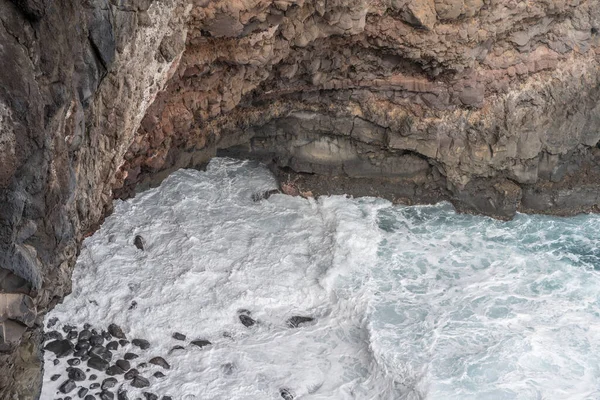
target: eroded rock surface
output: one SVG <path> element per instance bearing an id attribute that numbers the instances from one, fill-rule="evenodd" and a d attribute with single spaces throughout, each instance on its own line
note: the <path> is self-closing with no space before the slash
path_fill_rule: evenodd
<path id="1" fill-rule="evenodd" d="M 134 189 L 156 184 L 176 168 L 201 166 L 220 150 L 244 157 L 255 157 L 272 164 L 286 193 L 312 195 L 332 193 L 380 195 L 405 203 L 451 200 L 460 210 L 510 218 L 517 210 L 565 214 L 597 209 L 600 199 L 597 181 L 600 177 L 600 2 L 593 0 L 496 1 L 492 0 L 87 0 L 0 0 L 0 304 L 8 305 L 0 313 L 0 399 L 36 399 L 40 385 L 41 326 L 43 313 L 70 292 L 70 275 L 82 238 L 94 231 L 110 208 L 113 195 L 130 196 Z"/>

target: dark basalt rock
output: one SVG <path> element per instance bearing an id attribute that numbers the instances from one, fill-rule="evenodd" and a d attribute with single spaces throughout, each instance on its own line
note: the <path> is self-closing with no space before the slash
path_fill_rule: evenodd
<path id="1" fill-rule="evenodd" d="M 158 396 L 156 394 L 148 392 L 143 392 L 143 396 L 144 395 L 146 400 L 158 400 Z"/>
<path id="2" fill-rule="evenodd" d="M 132 380 L 131 385 L 132 386 L 138 388 L 142 388 L 150 386 L 150 383 L 147 378 L 145 378 L 142 376 L 138 375 Z"/>
<path id="3" fill-rule="evenodd" d="M 90 389 L 83 387 L 81 387 L 78 392 L 78 397 L 80 398 L 84 398 Z"/>
<path id="4" fill-rule="evenodd" d="M 212 344 L 210 341 L 206 340 L 199 339 L 190 342 L 191 344 L 197 346 L 201 348 Z"/>
<path id="5" fill-rule="evenodd" d="M 55 381 L 59 379 L 61 375 L 59 374 L 55 374 L 53 375 L 52 375 L 50 379 L 52 380 L 50 381 Z"/>
<path id="6" fill-rule="evenodd" d="M 170 369 L 170 366 L 165 359 L 159 356 L 158 356 L 149 360 L 149 363 L 159 366 L 165 369 Z"/>
<path id="7" fill-rule="evenodd" d="M 44 341 L 57 340 L 61 340 L 63 339 L 63 335 L 60 332 L 56 331 L 49 331 L 51 332 L 46 332 L 44 335 Z"/>
<path id="8" fill-rule="evenodd" d="M 104 390 L 99 394 L 100 400 L 113 400 L 114 398 L 114 393 L 111 392 L 106 390 Z"/>
<path id="9" fill-rule="evenodd" d="M 87 378 L 86 377 L 85 373 L 80 369 L 75 367 L 71 367 L 67 369 L 69 378 L 74 381 L 83 381 Z"/>
<path id="10" fill-rule="evenodd" d="M 118 382 L 116 378 L 112 378 L 112 377 L 104 380 L 101 385 L 101 389 L 103 390 L 110 389 L 114 387 L 115 387 Z"/>
<path id="11" fill-rule="evenodd" d="M 314 318 L 310 317 L 302 316 L 293 316 L 287 320 L 287 325 L 292 328 L 296 328 L 297 327 L 301 324 L 314 321 Z"/>
<path id="12" fill-rule="evenodd" d="M 121 339 L 118 341 L 120 345 L 121 346 L 123 347 L 129 344 L 130 343 L 129 341 L 124 339 Z"/>
<path id="13" fill-rule="evenodd" d="M 67 337 L 67 339 L 72 340 L 76 339 L 78 338 L 78 334 L 76 330 L 71 330 L 73 331 L 68 332 Z"/>
<path id="14" fill-rule="evenodd" d="M 70 332 L 76 329 L 76 327 L 71 325 L 64 325 L 62 328 L 63 332 L 68 334 Z"/>
<path id="15" fill-rule="evenodd" d="M 44 349 L 52 352 L 59 358 L 65 357 L 73 352 L 73 345 L 70 341 L 66 340 L 56 340 L 47 344 Z"/>
<path id="16" fill-rule="evenodd" d="M 51 328 L 55 326 L 58 322 L 58 318 L 56 317 L 52 317 L 48 322 L 46 326 L 46 328 Z"/>
<path id="17" fill-rule="evenodd" d="M 183 346 L 177 345 L 173 347 L 169 350 L 168 354 L 171 354 L 176 351 L 180 350 L 184 350 L 185 348 Z"/>
<path id="18" fill-rule="evenodd" d="M 150 343 L 147 340 L 143 339 L 133 339 L 132 344 L 144 350 L 148 349 L 150 347 Z"/>
<path id="19" fill-rule="evenodd" d="M 280 394 L 281 396 L 284 400 L 292 400 L 295 398 L 289 389 L 284 388 L 280 390 Z"/>
<path id="20" fill-rule="evenodd" d="M 67 359 L 67 363 L 71 366 L 75 366 L 80 365 L 81 361 L 81 360 L 77 358 L 73 358 L 68 360 Z"/>
<path id="21" fill-rule="evenodd" d="M 114 351 L 118 349 L 119 346 L 117 341 L 112 341 L 108 343 L 107 342 L 106 349 L 109 350 Z"/>
<path id="22" fill-rule="evenodd" d="M 250 327 L 256 324 L 256 320 L 247 315 L 243 314 L 241 315 L 239 315 L 239 319 L 242 324 L 247 327 Z"/>
<path id="23" fill-rule="evenodd" d="M 82 350 L 86 351 L 90 349 L 91 348 L 91 344 L 89 341 L 85 340 L 81 340 L 75 345 L 75 349 L 78 350 Z"/>
<path id="24" fill-rule="evenodd" d="M 125 360 L 131 360 L 135 359 L 139 357 L 138 355 L 134 353 L 129 352 L 125 354 L 124 357 Z"/>
<path id="25" fill-rule="evenodd" d="M 121 389 L 119 389 L 117 393 L 117 400 L 129 400 L 129 398 L 127 394 L 127 390 Z"/>
<path id="26" fill-rule="evenodd" d="M 126 336 L 122 329 L 122 328 L 115 324 L 110 324 L 108 328 L 108 331 L 112 337 L 119 339 L 126 339 Z"/>
<path id="27" fill-rule="evenodd" d="M 92 395 L 88 395 L 83 399 L 86 400 L 96 400 L 96 397 Z"/>
<path id="28" fill-rule="evenodd" d="M 159 371 L 156 372 L 152 375 L 157 378 L 161 378 L 165 377 L 165 374 Z"/>
<path id="29" fill-rule="evenodd" d="M 139 376 L 139 371 L 136 369 L 130 369 L 129 371 L 125 373 L 124 377 L 126 380 L 130 380 L 135 378 L 138 374 Z"/>
<path id="30" fill-rule="evenodd" d="M 60 360 L 56 359 L 54 360 L 53 361 L 53 365 L 58 365 L 60 362 Z"/>
<path id="31" fill-rule="evenodd" d="M 110 333 L 106 331 L 103 330 L 101 334 L 104 339 L 107 340 L 107 341 L 112 339 L 112 337 Z"/>
<path id="32" fill-rule="evenodd" d="M 91 358 L 92 357 L 98 357 L 104 360 L 109 361 L 112 359 L 112 352 L 108 350 L 104 347 L 102 346 L 93 346 L 88 352 Z"/>
<path id="33" fill-rule="evenodd" d="M 116 365 L 113 365 L 106 369 L 106 374 L 110 376 L 119 375 L 124 374 L 125 372 L 123 369 Z"/>
<path id="34" fill-rule="evenodd" d="M 73 380 L 70 379 L 62 383 L 58 390 L 62 393 L 65 394 L 69 393 L 70 392 L 75 389 L 77 385 L 76 384 Z"/>
<path id="35" fill-rule="evenodd" d="M 183 341 L 186 340 L 186 335 L 182 334 L 178 332 L 174 332 L 172 335 L 173 338 L 177 340 Z"/>
<path id="36" fill-rule="evenodd" d="M 87 363 L 87 366 L 94 369 L 101 371 L 105 371 L 108 366 L 109 362 L 99 357 L 93 356 L 91 356 Z"/>
<path id="37" fill-rule="evenodd" d="M 100 335 L 99 335 L 95 334 L 97 335 L 92 335 L 89 341 L 92 346 L 98 346 L 103 344 L 104 342 L 104 338 Z"/>
<path id="38" fill-rule="evenodd" d="M 88 379 L 92 381 L 97 379 L 97 375 L 93 374 L 91 374 Z"/>
<path id="39" fill-rule="evenodd" d="M 145 250 L 145 242 L 144 238 L 140 235 L 136 235 L 134 241 L 134 243 L 135 247 L 143 251 Z"/>
<path id="40" fill-rule="evenodd" d="M 172 397 L 170 396 L 164 396 L 160 399 L 163 400 L 172 400 Z"/>
<path id="41" fill-rule="evenodd" d="M 89 389 L 92 390 L 99 388 L 100 388 L 100 383 L 96 382 L 91 384 L 90 383 Z"/>
<path id="42" fill-rule="evenodd" d="M 124 371 L 128 371 L 131 368 L 130 363 L 130 362 L 126 360 L 121 359 L 117 361 L 116 360 L 116 365 Z"/>
<path id="43" fill-rule="evenodd" d="M 78 336 L 78 340 L 81 341 L 89 341 L 92 336 L 92 332 L 86 329 L 85 329 L 81 331 L 80 331 Z"/>

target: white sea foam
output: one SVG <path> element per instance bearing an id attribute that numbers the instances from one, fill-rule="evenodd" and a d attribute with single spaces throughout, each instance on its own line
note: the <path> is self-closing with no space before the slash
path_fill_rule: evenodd
<path id="1" fill-rule="evenodd" d="M 600 268 L 599 217 L 590 215 L 567 219 L 520 215 L 509 224 L 475 216 L 456 215 L 449 206 L 399 207 L 380 199 L 333 196 L 316 200 L 277 195 L 255 202 L 252 196 L 277 187 L 268 171 L 254 163 L 214 158 L 206 172 L 185 170 L 174 173 L 159 187 L 125 202 L 117 201 L 115 211 L 96 234 L 86 240 L 73 276 L 73 292 L 45 318 L 59 317 L 59 324 L 107 326 L 111 321 L 123 327 L 129 338 L 142 337 L 153 343 L 140 360 L 160 354 L 173 366 L 164 379 L 151 378 L 151 391 L 181 399 L 281 399 L 280 390 L 286 388 L 300 399 L 600 399 L 600 275 L 594 267 Z M 63 379 L 52 382 L 49 377 L 65 368 L 52 365 L 53 353 L 47 352 L 42 399 L 61 397 L 55 394 Z M 177 330 L 192 339 L 209 339 L 214 345 L 202 349 L 186 344 L 186 349 L 167 355 L 178 342 L 170 337 Z M 289 329 L 285 320 L 294 315 L 314 316 L 315 323 Z M 238 309 L 248 309 L 260 323 L 248 329 L 237 318 Z M 146 238 L 146 251 L 137 250 L 131 243 L 137 233 Z M 159 367 L 139 370 L 149 378 Z M 128 387 L 130 399 L 142 392 Z M 121 348 L 115 358 L 131 348 Z"/>

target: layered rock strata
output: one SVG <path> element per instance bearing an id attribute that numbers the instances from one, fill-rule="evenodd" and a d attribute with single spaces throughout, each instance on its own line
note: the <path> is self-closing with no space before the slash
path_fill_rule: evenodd
<path id="1" fill-rule="evenodd" d="M 82 239 L 96 228 L 110 208 L 113 195 L 125 197 L 138 188 L 157 183 L 176 168 L 201 166 L 219 151 L 270 162 L 292 192 L 317 194 L 338 193 L 381 195 L 406 204 L 450 199 L 460 210 L 510 218 L 517 211 L 569 214 L 596 209 L 600 201 L 598 186 L 600 149 L 600 3 L 596 0 L 281 0 L 64 0 L 0 0 L 0 313 L 0 399 L 36 398 L 40 385 L 39 351 L 42 313 L 69 293 L 71 271 Z"/>

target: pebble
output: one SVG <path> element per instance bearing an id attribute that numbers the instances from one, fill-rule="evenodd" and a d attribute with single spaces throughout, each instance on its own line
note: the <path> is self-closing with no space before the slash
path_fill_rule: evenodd
<path id="1" fill-rule="evenodd" d="M 183 346 L 177 345 L 173 347 L 169 350 L 168 354 L 172 354 L 174 352 L 178 350 L 182 350 L 185 349 Z"/>
<path id="2" fill-rule="evenodd" d="M 104 390 L 112 388 L 118 383 L 117 379 L 113 378 L 107 378 L 102 382 L 101 389 Z"/>
<path id="3" fill-rule="evenodd" d="M 51 328 L 55 326 L 58 321 L 58 319 L 57 317 L 53 317 L 48 321 L 47 328 Z"/>
<path id="4" fill-rule="evenodd" d="M 161 400 L 172 400 L 172 397 L 170 396 L 163 396 Z"/>
<path id="5" fill-rule="evenodd" d="M 144 392 L 143 395 L 144 395 L 146 400 L 158 400 L 158 396 L 156 394 L 147 392 Z"/>
<path id="6" fill-rule="evenodd" d="M 109 350 L 113 350 L 113 351 L 118 349 L 119 345 L 117 341 L 112 341 L 108 343 L 107 342 L 106 349 Z"/>
<path id="7" fill-rule="evenodd" d="M 294 397 L 291 392 L 287 389 L 284 388 L 280 390 L 280 394 L 283 399 L 288 400 L 293 400 L 294 398 Z"/>
<path id="8" fill-rule="evenodd" d="M 100 383 L 96 382 L 91 384 L 90 383 L 89 389 L 93 390 L 94 389 L 100 388 Z"/>
<path id="9" fill-rule="evenodd" d="M 71 366 L 75 366 L 80 365 L 81 361 L 81 360 L 77 358 L 73 358 L 68 360 L 67 359 L 67 363 Z"/>
<path id="10" fill-rule="evenodd" d="M 139 375 L 139 371 L 136 369 L 131 369 L 126 373 L 125 373 L 124 377 L 126 380 L 130 380 L 134 378 L 138 375 Z"/>
<path id="11" fill-rule="evenodd" d="M 182 334 L 178 332 L 176 332 L 172 334 L 172 337 L 177 340 L 183 341 L 186 340 L 186 335 Z"/>
<path id="12" fill-rule="evenodd" d="M 59 379 L 61 375 L 59 374 L 54 374 L 56 375 L 52 375 L 50 379 L 52 380 L 50 381 L 55 381 Z"/>
<path id="13" fill-rule="evenodd" d="M 65 394 L 70 392 L 75 389 L 77 385 L 76 384 L 72 379 L 68 379 L 68 380 L 62 383 L 58 390 L 62 393 Z"/>
<path id="14" fill-rule="evenodd" d="M 143 251 L 144 251 L 145 246 L 145 242 L 144 238 L 140 235 L 136 235 L 134 239 L 134 243 L 135 247 Z"/>
<path id="15" fill-rule="evenodd" d="M 87 395 L 84 399 L 85 400 L 96 400 L 95 396 L 91 395 Z"/>
<path id="16" fill-rule="evenodd" d="M 83 387 L 81 387 L 78 392 L 78 397 L 80 398 L 84 398 L 90 389 Z"/>
<path id="17" fill-rule="evenodd" d="M 76 326 L 68 325 L 64 325 L 62 328 L 62 329 L 64 333 L 68 333 L 76 328 L 74 327 Z"/>
<path id="18" fill-rule="evenodd" d="M 78 334 L 76 330 L 71 330 L 73 331 L 68 332 L 67 337 L 67 339 L 72 340 L 76 339 L 78 336 Z"/>
<path id="19" fill-rule="evenodd" d="M 44 334 L 44 339 L 45 341 L 54 340 L 61 340 L 63 339 L 63 335 L 59 332 L 55 330 L 55 331 L 48 332 Z"/>
<path id="20" fill-rule="evenodd" d="M 114 393 L 104 390 L 100 393 L 100 400 L 113 400 L 114 398 Z"/>
<path id="21" fill-rule="evenodd" d="M 73 345 L 70 341 L 66 340 L 54 340 L 46 345 L 43 349 L 53 352 L 57 358 L 61 358 L 67 356 L 73 352 Z"/>
<path id="22" fill-rule="evenodd" d="M 113 323 L 108 326 L 108 331 L 112 337 L 114 337 L 118 339 L 126 339 L 126 336 L 123 331 L 122 328 L 117 325 Z"/>
<path id="23" fill-rule="evenodd" d="M 147 379 L 143 377 L 138 375 L 132 380 L 131 385 L 132 386 L 138 388 L 142 388 L 147 387 L 151 384 L 150 383 Z"/>
<path id="24" fill-rule="evenodd" d="M 300 324 L 304 323 L 311 322 L 315 319 L 311 317 L 301 316 L 293 316 L 287 320 L 287 325 L 292 328 L 297 328 Z"/>
<path id="25" fill-rule="evenodd" d="M 78 350 L 89 350 L 91 347 L 91 343 L 88 341 L 90 340 L 81 340 L 75 345 L 75 349 Z"/>
<path id="26" fill-rule="evenodd" d="M 132 344 L 144 350 L 148 349 L 150 347 L 150 343 L 147 340 L 143 339 L 134 339 L 132 342 Z"/>
<path id="27" fill-rule="evenodd" d="M 81 331 L 80 331 L 78 336 L 78 340 L 80 341 L 84 340 L 87 341 L 92 337 L 92 335 L 91 331 L 85 329 Z"/>
<path id="28" fill-rule="evenodd" d="M 165 374 L 159 371 L 156 372 L 152 375 L 157 378 L 161 378 L 165 377 Z"/>
<path id="29" fill-rule="evenodd" d="M 95 380 L 97 379 L 97 375 L 93 374 L 92 373 L 89 377 L 89 380 Z"/>
<path id="30" fill-rule="evenodd" d="M 127 395 L 127 391 L 125 390 L 119 389 L 119 391 L 117 393 L 117 400 L 129 400 L 128 396 Z"/>
<path id="31" fill-rule="evenodd" d="M 116 365 L 124 371 L 128 371 L 131 368 L 130 363 L 129 361 L 123 359 L 119 359 L 121 360 L 116 361 Z"/>
<path id="32" fill-rule="evenodd" d="M 92 346 L 98 346 L 103 344 L 104 340 L 104 338 L 100 335 L 95 334 L 97 335 L 92 335 L 90 339 L 89 340 Z"/>
<path id="33" fill-rule="evenodd" d="M 56 365 L 58 365 L 60 362 L 60 360 L 56 359 L 54 361 L 53 359 L 53 364 Z"/>
<path id="34" fill-rule="evenodd" d="M 150 358 L 149 363 L 150 363 L 161 367 L 165 369 L 170 369 L 170 366 L 164 358 L 160 357 L 155 357 L 151 359 Z"/>
<path id="35" fill-rule="evenodd" d="M 118 341 L 121 346 L 123 347 L 129 344 L 130 343 L 129 341 L 124 339 L 121 339 Z"/>
<path id="36" fill-rule="evenodd" d="M 139 357 L 138 355 L 134 353 L 129 352 L 125 354 L 124 357 L 125 360 L 132 360 Z"/>
<path id="37" fill-rule="evenodd" d="M 116 375 L 120 375 L 125 373 L 125 371 L 117 365 L 112 365 L 106 370 L 106 374 L 110 376 Z"/>
<path id="38" fill-rule="evenodd" d="M 201 339 L 197 340 L 191 341 L 191 345 L 192 344 L 201 348 L 205 346 L 213 344 L 210 341 L 206 340 L 199 340 Z"/>
<path id="39" fill-rule="evenodd" d="M 251 326 L 255 325 L 256 321 L 252 318 L 247 315 L 241 314 L 243 315 L 239 315 L 239 319 L 242 324 L 247 327 L 251 327 Z"/>
<path id="40" fill-rule="evenodd" d="M 88 368 L 89 367 L 100 371 L 105 371 L 108 366 L 108 361 L 104 360 L 101 358 L 95 356 L 91 356 L 87 363 Z"/>
<path id="41" fill-rule="evenodd" d="M 106 349 L 105 347 L 101 346 L 93 346 L 88 352 L 91 358 L 92 357 L 98 357 L 104 360 L 109 361 L 112 359 L 112 352 Z"/>
<path id="42" fill-rule="evenodd" d="M 85 374 L 81 369 L 75 367 L 71 367 L 67 369 L 68 373 L 68 377 L 74 381 L 82 381 L 86 379 L 86 375 Z"/>

